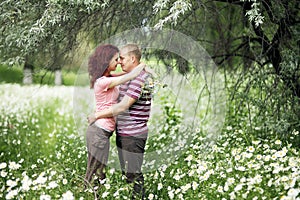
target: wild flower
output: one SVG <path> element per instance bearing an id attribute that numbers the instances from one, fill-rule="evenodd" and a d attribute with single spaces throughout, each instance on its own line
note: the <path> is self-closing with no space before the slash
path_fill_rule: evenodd
<path id="1" fill-rule="evenodd" d="M 175 191 L 171 190 L 169 192 L 168 190 L 168 195 L 170 199 L 173 199 L 175 195 L 174 196 L 174 192 Z"/>
<path id="2" fill-rule="evenodd" d="M 234 192 L 230 192 L 232 193 L 229 193 L 230 199 L 236 199 L 236 194 Z"/>
<path id="3" fill-rule="evenodd" d="M 48 178 L 46 177 L 45 176 L 45 172 L 42 172 L 38 177 L 35 181 L 34 179 L 34 184 L 42 184 L 46 183 L 46 182 Z"/>
<path id="4" fill-rule="evenodd" d="M 68 191 L 62 194 L 62 199 L 60 200 L 74 200 L 75 198 L 72 192 L 68 190 Z"/>
<path id="5" fill-rule="evenodd" d="M 148 197 L 149 200 L 153 200 L 154 198 L 154 194 L 150 193 Z"/>
<path id="6" fill-rule="evenodd" d="M 281 145 L 282 144 L 281 140 L 278 140 L 278 138 L 275 142 L 276 145 Z"/>
<path id="7" fill-rule="evenodd" d="M 199 184 L 197 182 L 193 181 L 192 184 L 192 189 L 195 190 L 198 188 Z"/>
<path id="8" fill-rule="evenodd" d="M 228 183 L 226 182 L 223 188 L 224 192 L 228 192 L 229 188 Z"/>
<path id="9" fill-rule="evenodd" d="M 32 181 L 26 174 L 21 182 L 22 182 L 22 190 L 25 191 L 29 191 L 30 189 L 31 184 L 32 186 Z"/>
<path id="10" fill-rule="evenodd" d="M 256 150 L 255 149 L 253 146 L 249 146 L 248 148 L 247 146 L 247 152 L 248 150 L 251 154 L 252 153 Z"/>
<path id="11" fill-rule="evenodd" d="M 275 161 L 277 158 L 277 154 L 273 154 L 271 157 L 271 159 Z"/>
<path id="12" fill-rule="evenodd" d="M 162 183 L 158 183 L 157 189 L 158 191 L 162 189 L 163 188 L 163 184 Z"/>
<path id="13" fill-rule="evenodd" d="M 68 180 L 64 178 L 62 181 L 62 182 L 65 186 L 68 182 Z"/>
<path id="14" fill-rule="evenodd" d="M 261 143 L 261 141 L 259 140 L 255 140 L 251 142 L 253 143 L 251 144 L 257 145 Z"/>
<path id="15" fill-rule="evenodd" d="M 44 194 L 40 195 L 40 200 L 51 200 L 51 196 L 49 195 Z"/>
<path id="16" fill-rule="evenodd" d="M 15 190 L 11 190 L 7 193 L 5 197 L 7 200 L 13 199 L 18 195 L 18 191 L 16 188 Z"/>
<path id="17" fill-rule="evenodd" d="M 282 158 L 286 156 L 286 152 L 283 150 L 279 151 L 277 151 L 275 155 L 277 159 L 278 158 Z"/>
<path id="18" fill-rule="evenodd" d="M 235 170 L 242 171 L 246 171 L 246 168 L 243 166 L 239 166 L 235 168 L 237 169 Z"/>
<path id="19" fill-rule="evenodd" d="M 282 182 L 286 182 L 290 179 L 286 176 L 281 176 L 281 178 L 280 178 Z"/>
<path id="20" fill-rule="evenodd" d="M 103 194 L 102 192 L 102 197 L 103 199 L 107 197 L 109 194 L 108 190 L 107 192 L 106 190 Z"/>
<path id="21" fill-rule="evenodd" d="M 195 170 L 190 170 L 188 173 L 189 178 L 190 177 L 194 176 L 195 172 Z"/>
<path id="22" fill-rule="evenodd" d="M 33 169 L 37 167 L 36 163 L 35 165 L 34 163 L 31 167 L 31 169 Z"/>
<path id="23" fill-rule="evenodd" d="M 225 192 L 223 190 L 223 186 L 218 185 L 220 186 L 217 187 L 217 191 L 220 193 L 221 193 Z"/>
<path id="24" fill-rule="evenodd" d="M 178 174 L 176 174 L 173 178 L 177 181 L 181 179 L 181 176 Z"/>
<path id="25" fill-rule="evenodd" d="M 241 160 L 241 155 L 236 155 L 234 159 L 237 161 Z"/>
<path id="26" fill-rule="evenodd" d="M 227 182 L 229 186 L 233 184 L 235 181 L 236 180 L 232 177 L 231 177 L 227 179 Z"/>
<path id="27" fill-rule="evenodd" d="M 113 195 L 113 197 L 118 197 L 120 194 L 118 189 Z"/>
<path id="28" fill-rule="evenodd" d="M 298 195 L 300 193 L 300 189 L 298 189 L 292 188 L 288 190 L 287 196 L 290 198 L 295 199 Z"/>
<path id="29" fill-rule="evenodd" d="M 178 196 L 179 199 L 182 200 L 183 200 L 183 194 L 181 192 Z"/>
<path id="30" fill-rule="evenodd" d="M 54 189 L 58 187 L 59 186 L 57 182 L 56 181 L 52 181 L 48 183 L 48 185 L 47 189 Z"/>
<path id="31" fill-rule="evenodd" d="M 184 160 L 188 162 L 191 162 L 193 159 L 193 155 L 189 154 L 191 155 L 187 155 L 189 156 L 184 159 Z"/>
<path id="32" fill-rule="evenodd" d="M 1 163 L 0 164 L 0 169 L 3 169 L 7 167 L 7 163 L 3 162 Z"/>
<path id="33" fill-rule="evenodd" d="M 13 161 L 10 161 L 9 164 L 9 169 L 14 170 L 18 170 L 21 166 L 21 165 Z"/>
<path id="34" fill-rule="evenodd" d="M 250 153 L 247 152 L 243 152 L 242 156 L 247 159 L 250 159 L 253 155 L 253 153 L 249 152 Z"/>
<path id="35" fill-rule="evenodd" d="M 15 187 L 16 185 L 17 187 L 17 181 L 10 180 L 9 179 L 6 183 L 7 186 L 11 188 Z"/>
<path id="36" fill-rule="evenodd" d="M 257 156 L 256 154 L 256 159 L 259 160 L 260 160 L 264 157 L 260 154 L 258 154 Z"/>
<path id="37" fill-rule="evenodd" d="M 4 171 L 0 171 L 2 172 L 0 173 L 1 177 L 5 178 L 7 176 L 8 172 Z"/>
<path id="38" fill-rule="evenodd" d="M 181 186 L 181 189 L 182 193 L 186 193 L 191 187 L 191 184 L 189 183 L 183 186 Z"/>
<path id="39" fill-rule="evenodd" d="M 107 189 L 105 190 L 109 190 L 111 187 L 111 185 L 107 183 L 105 185 L 104 183 L 104 187 Z"/>

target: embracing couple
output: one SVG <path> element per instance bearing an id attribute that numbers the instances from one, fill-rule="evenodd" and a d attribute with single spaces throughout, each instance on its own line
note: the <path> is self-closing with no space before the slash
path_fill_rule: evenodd
<path id="1" fill-rule="evenodd" d="M 98 46 L 90 57 L 88 65 L 88 70 L 90 78 L 90 87 L 94 89 L 96 104 L 96 112 L 88 117 L 89 124 L 86 135 L 88 155 L 87 166 L 85 181 L 87 185 L 91 184 L 95 184 L 95 177 L 98 182 L 96 184 L 100 184 L 105 178 L 105 169 L 108 159 L 110 143 L 109 139 L 114 131 L 116 131 L 116 142 L 120 164 L 122 172 L 126 177 L 127 183 L 133 183 L 132 199 L 144 199 L 144 178 L 141 170 L 148 132 L 147 123 L 150 115 L 151 101 L 153 85 L 153 77 L 150 69 L 140 62 L 142 53 L 139 47 L 135 44 L 127 44 L 119 49 L 115 46 L 107 44 Z M 123 72 L 119 73 L 110 73 L 116 70 L 117 64 L 120 64 Z"/>

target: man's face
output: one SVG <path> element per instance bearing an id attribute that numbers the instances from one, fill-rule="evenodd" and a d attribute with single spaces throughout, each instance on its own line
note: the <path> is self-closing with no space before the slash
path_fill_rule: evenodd
<path id="1" fill-rule="evenodd" d="M 119 62 L 121 65 L 122 70 L 125 72 L 130 72 L 132 69 L 133 62 L 132 57 L 126 49 L 125 50 L 121 50 L 120 53 L 120 57 Z"/>

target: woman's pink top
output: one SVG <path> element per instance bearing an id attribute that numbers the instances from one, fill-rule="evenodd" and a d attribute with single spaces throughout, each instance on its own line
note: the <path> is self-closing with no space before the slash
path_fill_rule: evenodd
<path id="1" fill-rule="evenodd" d="M 117 99 L 119 95 L 119 91 L 117 87 L 108 88 L 112 81 L 112 80 L 116 78 L 117 77 L 107 77 L 103 76 L 103 77 L 97 79 L 94 86 L 94 90 L 96 103 L 96 112 L 103 110 L 112 106 L 112 105 L 117 103 Z M 96 121 L 96 125 L 100 127 L 109 131 L 114 131 L 116 122 L 114 117 L 110 117 L 108 118 L 101 118 Z"/>

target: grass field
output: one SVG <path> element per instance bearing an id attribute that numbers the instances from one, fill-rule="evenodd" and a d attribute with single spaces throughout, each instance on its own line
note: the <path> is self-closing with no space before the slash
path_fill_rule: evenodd
<path id="1" fill-rule="evenodd" d="M 16 66 L 9 67 L 0 65 L 0 83 L 15 83 L 22 84 L 23 80 L 23 71 L 22 67 Z M 33 74 L 33 83 L 36 84 L 40 84 L 45 85 L 43 84 L 50 85 L 54 85 L 54 72 L 52 72 L 42 69 L 36 69 Z M 67 86 L 71 86 L 74 85 L 74 81 L 76 80 L 76 72 L 68 70 L 63 70 L 62 73 L 62 84 Z"/>
<path id="2" fill-rule="evenodd" d="M 164 104 L 163 108 L 152 117 L 156 118 L 162 115 L 160 120 L 152 119 L 149 138 L 147 145 L 146 156 L 156 151 L 157 157 L 150 156 L 144 163 L 146 192 L 147 199 L 244 199 L 299 199 L 300 162 L 299 151 L 289 144 L 274 138 L 266 140 L 246 135 L 244 130 L 226 126 L 219 132 L 216 139 L 212 139 L 200 125 L 195 127 L 180 126 L 184 112 L 169 104 Z M 79 89 L 74 87 L 38 85 L 28 86 L 22 86 L 18 84 L 0 84 L 0 133 L 1 137 L 0 148 L 0 199 L 7 199 L 94 199 L 95 192 L 93 187 L 83 190 L 83 177 L 85 173 L 87 153 L 85 145 L 84 132 L 86 127 L 85 116 L 90 110 L 84 105 L 89 105 L 88 98 L 82 98 L 83 109 L 80 116 L 78 110 L 79 103 L 74 105 L 74 93 Z M 112 146 L 106 181 L 98 191 L 99 199 L 129 199 L 131 188 L 125 181 L 116 164 L 116 151 L 114 143 L 114 137 L 111 138 Z M 155 106 L 166 100 L 172 101 L 163 95 L 155 100 Z M 173 144 L 174 140 L 186 141 L 189 136 L 189 143 Z M 165 155 L 170 156 L 170 160 L 161 160 Z M 171 151 L 163 152 L 166 147 Z M 299 132 L 294 132 L 290 135 L 297 135 Z M 166 113 L 166 109 L 173 112 Z M 181 144 L 183 148 L 178 150 Z M 157 133 L 153 135 L 154 129 Z"/>

